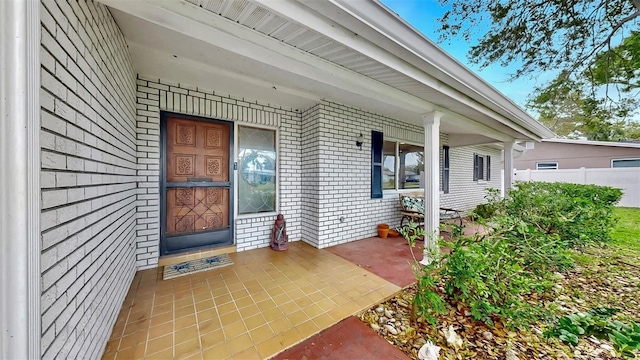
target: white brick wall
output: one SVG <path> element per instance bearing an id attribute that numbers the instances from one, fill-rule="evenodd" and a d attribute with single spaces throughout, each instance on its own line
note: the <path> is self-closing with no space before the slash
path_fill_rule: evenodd
<path id="1" fill-rule="evenodd" d="M 290 240 L 299 240 L 301 236 L 300 223 L 301 204 L 299 200 L 301 195 L 300 128 L 300 113 L 290 110 L 276 107 L 239 97 L 219 94 L 212 91 L 157 79 L 148 78 L 140 76 L 137 82 L 137 126 L 138 188 L 137 241 L 137 264 L 139 269 L 157 266 L 160 234 L 159 224 L 160 128 L 160 111 L 165 111 L 225 120 L 248 126 L 253 124 L 275 128 L 278 134 L 278 164 L 280 172 L 278 178 L 280 211 L 285 216 Z M 270 233 L 276 216 L 243 217 L 235 220 L 235 240 L 238 251 L 268 246 Z"/>
<path id="2" fill-rule="evenodd" d="M 303 113 L 302 122 L 302 164 L 303 171 L 302 220 L 303 240 L 321 248 L 364 238 L 375 235 L 377 224 L 384 222 L 396 227 L 400 222 L 398 194 L 388 191 L 382 199 L 370 199 L 371 175 L 371 130 L 382 131 L 387 137 L 419 143 L 424 141 L 424 128 L 328 101 L 324 101 Z M 441 194 L 441 206 L 455 208 L 468 211 L 484 200 L 484 189 L 488 187 L 500 188 L 500 150 L 484 147 L 467 147 L 450 149 L 451 172 L 450 177 L 450 194 Z M 491 182 L 479 183 L 473 181 L 473 152 L 492 155 L 492 178 Z M 355 146 L 355 139 L 361 132 L 366 140 L 361 150 Z M 441 134 L 441 144 L 447 144 L 447 134 Z"/>
<path id="3" fill-rule="evenodd" d="M 41 59 L 41 138 L 42 276 L 42 358 L 97 358 L 101 355 L 135 271 L 134 247 L 135 237 L 136 164 L 135 133 L 135 73 L 122 35 L 106 7 L 100 4 L 84 1 L 42 0 L 40 15 L 42 24 Z"/>
<path id="4" fill-rule="evenodd" d="M 466 213 L 474 208 L 477 204 L 485 202 L 484 196 L 486 195 L 485 189 L 490 188 L 501 189 L 501 167 L 502 162 L 500 149 L 487 146 L 469 146 L 469 147 L 450 148 L 450 194 L 441 194 L 441 202 L 442 206 L 462 210 Z M 474 153 L 491 156 L 491 181 L 473 182 L 473 157 Z"/>

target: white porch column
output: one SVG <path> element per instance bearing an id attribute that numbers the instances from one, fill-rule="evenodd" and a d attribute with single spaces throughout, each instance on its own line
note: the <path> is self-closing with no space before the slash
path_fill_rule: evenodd
<path id="1" fill-rule="evenodd" d="M 439 182 L 440 178 L 439 153 L 440 146 L 439 139 L 439 130 L 440 120 L 443 114 L 436 111 L 422 114 L 424 123 L 424 169 L 425 173 L 424 190 L 425 217 L 424 215 L 425 242 L 424 255 L 421 264 L 428 265 L 432 261 L 430 252 L 439 250 L 437 243 L 439 235 Z"/>
<path id="2" fill-rule="evenodd" d="M 506 197 L 513 184 L 513 149 L 514 143 L 513 141 L 503 142 L 504 156 L 504 175 L 503 182 L 504 196 Z"/>
<path id="3" fill-rule="evenodd" d="M 40 181 L 39 114 L 40 62 L 39 58 L 40 32 L 39 1 L 17 0 L 13 1 L 0 1 L 0 88 L 0 325 L 0 359 L 40 359 L 40 233 Z"/>

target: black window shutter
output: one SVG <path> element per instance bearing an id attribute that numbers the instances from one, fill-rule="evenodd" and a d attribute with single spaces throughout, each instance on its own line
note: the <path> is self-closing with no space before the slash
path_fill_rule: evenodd
<path id="1" fill-rule="evenodd" d="M 473 173 L 473 181 L 477 181 L 478 179 L 478 169 L 479 165 L 478 156 L 477 154 L 473 154 L 474 158 L 473 158 L 474 163 L 473 168 L 474 166 Z"/>
<path id="2" fill-rule="evenodd" d="M 383 150 L 384 140 L 382 132 L 372 131 L 371 152 L 371 198 L 383 198 L 382 181 L 383 157 Z"/>
<path id="3" fill-rule="evenodd" d="M 486 163 L 487 161 L 486 168 L 487 166 L 486 176 L 486 180 L 489 181 L 491 180 L 491 158 L 488 154 L 486 157 Z"/>
<path id="4" fill-rule="evenodd" d="M 449 146 L 444 145 L 446 146 L 443 146 L 443 184 L 442 188 L 444 193 L 449 193 L 449 177 L 450 163 L 449 150 L 450 150 Z"/>

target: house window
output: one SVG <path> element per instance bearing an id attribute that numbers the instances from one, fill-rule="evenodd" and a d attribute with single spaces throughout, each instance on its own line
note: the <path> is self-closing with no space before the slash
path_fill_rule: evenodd
<path id="1" fill-rule="evenodd" d="M 449 185 L 450 163 L 450 159 L 449 150 L 450 150 L 449 146 L 444 145 L 446 146 L 443 146 L 443 158 L 442 181 L 442 189 L 445 194 L 449 193 Z"/>
<path id="2" fill-rule="evenodd" d="M 421 188 L 424 166 L 423 146 L 409 144 L 392 140 L 384 141 L 383 178 L 383 190 L 417 189 Z"/>
<path id="3" fill-rule="evenodd" d="M 474 154 L 474 164 L 473 177 L 473 181 L 483 180 L 490 181 L 491 179 L 491 157 L 488 155 Z"/>
<path id="4" fill-rule="evenodd" d="M 636 167 L 640 167 L 640 158 L 635 158 L 633 159 L 613 159 L 611 163 L 611 167 L 614 168 L 619 168 Z"/>
<path id="5" fill-rule="evenodd" d="M 537 162 L 536 165 L 536 170 L 557 170 L 558 168 L 558 162 Z"/>
<path id="6" fill-rule="evenodd" d="M 276 211 L 276 166 L 277 162 L 276 143 L 276 131 L 244 126 L 238 126 L 238 168 L 239 172 L 238 189 L 238 204 L 239 214 L 250 214 Z"/>

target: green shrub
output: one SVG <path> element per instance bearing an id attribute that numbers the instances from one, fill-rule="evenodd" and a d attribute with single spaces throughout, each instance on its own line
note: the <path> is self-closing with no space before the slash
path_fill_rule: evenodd
<path id="1" fill-rule="evenodd" d="M 614 224 L 613 213 L 613 207 L 620 199 L 623 193 L 618 189 L 604 186 L 538 182 L 518 182 L 509 193 L 509 200 L 505 202 L 505 211 L 507 215 L 520 219 L 536 227 L 549 234 L 557 234 L 572 247 L 580 247 L 590 243 L 610 241 L 610 233 Z"/>
<path id="2" fill-rule="evenodd" d="M 574 265 L 568 249 L 600 241 L 608 241 L 613 223 L 612 210 L 614 204 L 621 198 L 621 190 L 608 187 L 555 183 L 534 183 L 518 183 L 505 200 L 500 199 L 497 190 L 488 190 L 487 203 L 477 208 L 473 214 L 491 230 L 485 235 L 477 235 L 473 238 L 457 237 L 442 245 L 451 247 L 451 253 L 440 257 L 439 261 L 423 267 L 416 265 L 414 269 L 418 280 L 417 294 L 414 303 L 418 313 L 431 323 L 435 323 L 437 315 L 446 311 L 446 303 L 461 304 L 469 308 L 474 319 L 490 324 L 496 319 L 515 327 L 522 327 L 533 322 L 551 317 L 551 311 L 529 300 L 548 296 L 554 283 L 554 272 L 567 270 Z M 400 231 L 414 245 L 415 229 L 407 228 Z M 439 283 L 444 285 L 444 295 L 438 292 Z"/>

